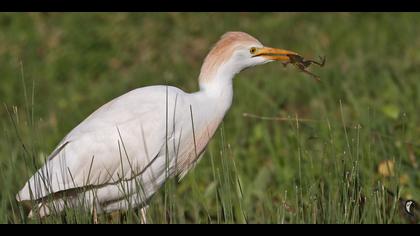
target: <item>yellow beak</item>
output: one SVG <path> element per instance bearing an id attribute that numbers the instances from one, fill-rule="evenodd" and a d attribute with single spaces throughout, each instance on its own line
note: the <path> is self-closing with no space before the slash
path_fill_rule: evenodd
<path id="1" fill-rule="evenodd" d="M 289 55 L 299 55 L 296 53 L 288 50 L 282 49 L 272 48 L 266 47 L 262 47 L 264 48 L 257 48 L 254 54 L 254 56 L 262 56 L 270 60 L 275 60 L 283 62 L 289 62 L 290 58 L 289 59 Z"/>

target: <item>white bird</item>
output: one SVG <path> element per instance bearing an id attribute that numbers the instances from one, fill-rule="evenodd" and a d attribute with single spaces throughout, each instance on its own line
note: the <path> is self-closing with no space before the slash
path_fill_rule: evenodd
<path id="1" fill-rule="evenodd" d="M 66 206 L 83 206 L 99 213 L 104 213 L 133 208 L 146 209 L 149 200 L 168 178 L 177 176 L 181 178 L 197 163 L 232 103 L 233 93 L 232 81 L 235 75 L 246 68 L 274 61 L 289 62 L 289 55 L 299 55 L 288 50 L 265 47 L 255 38 L 244 32 L 229 32 L 224 34 L 205 58 L 199 77 L 200 91 L 192 93 L 187 93 L 175 87 L 167 86 L 153 86 L 138 88 L 112 100 L 98 109 L 67 134 L 47 159 L 45 164 L 33 175 L 16 196 L 18 201 L 35 201 L 36 205 L 32 207 L 29 217 L 37 216 L 42 217 L 63 211 Z"/>

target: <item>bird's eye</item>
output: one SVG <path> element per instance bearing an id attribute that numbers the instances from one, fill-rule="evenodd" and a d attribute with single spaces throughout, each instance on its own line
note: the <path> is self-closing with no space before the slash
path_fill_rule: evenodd
<path id="1" fill-rule="evenodd" d="M 257 50 L 255 47 L 251 47 L 250 49 L 250 53 L 253 54 L 255 54 Z"/>

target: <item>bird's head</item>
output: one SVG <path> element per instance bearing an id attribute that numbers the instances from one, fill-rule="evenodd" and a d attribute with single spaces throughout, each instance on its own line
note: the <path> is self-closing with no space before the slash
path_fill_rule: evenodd
<path id="1" fill-rule="evenodd" d="M 247 33 L 241 32 L 226 32 L 208 54 L 201 69 L 200 76 L 200 84 L 205 84 L 218 79 L 232 78 L 236 74 L 245 69 L 254 66 L 274 61 L 279 61 L 285 63 L 289 62 L 290 59 L 288 55 L 298 55 L 297 53 L 282 49 L 266 47 L 256 39 Z"/>

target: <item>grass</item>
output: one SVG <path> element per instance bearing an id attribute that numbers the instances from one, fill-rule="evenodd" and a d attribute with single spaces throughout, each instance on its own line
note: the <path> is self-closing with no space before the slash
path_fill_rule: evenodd
<path id="1" fill-rule="evenodd" d="M 179 184 L 173 179 L 153 197 L 147 218 L 150 223 L 409 223 L 396 198 L 420 200 L 420 173 L 418 167 L 420 152 L 420 82 L 420 43 L 419 14 L 411 13 L 134 13 L 62 13 L 1 13 L 0 18 L 0 100 L 3 104 L 0 111 L 0 223 L 39 223 L 25 217 L 26 212 L 14 199 L 15 194 L 66 133 L 102 104 L 134 88 L 157 84 L 169 84 L 190 92 L 198 89 L 197 79 L 202 60 L 213 43 L 227 30 L 240 30 L 252 34 L 266 45 L 296 51 L 308 57 L 328 56 L 325 68 L 313 70 L 323 79 L 319 84 L 293 68 L 273 63 L 244 71 L 234 81 L 234 99 L 232 107 L 208 148 L 201 162 Z M 45 220 L 51 223 L 91 223 L 90 213 L 79 209 L 69 209 L 64 216 L 54 216 Z M 100 215 L 99 222 L 138 223 L 138 213 L 132 209 L 123 217 L 112 220 Z M 391 159 L 396 163 L 390 176 L 378 171 L 378 166 Z"/>

